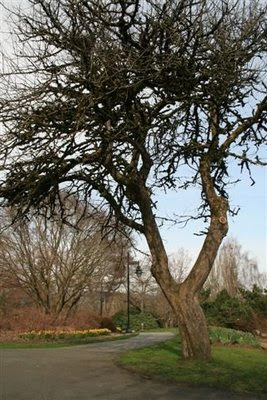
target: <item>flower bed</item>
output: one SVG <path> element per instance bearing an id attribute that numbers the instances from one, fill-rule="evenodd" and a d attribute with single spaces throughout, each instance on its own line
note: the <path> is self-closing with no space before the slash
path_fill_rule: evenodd
<path id="1" fill-rule="evenodd" d="M 63 330 L 59 331 L 53 330 L 44 330 L 24 332 L 17 335 L 20 339 L 29 340 L 37 340 L 54 341 L 65 340 L 67 341 L 80 339 L 84 339 L 92 337 L 105 336 L 110 335 L 111 331 L 108 329 L 90 329 L 86 330 L 64 331 Z"/>

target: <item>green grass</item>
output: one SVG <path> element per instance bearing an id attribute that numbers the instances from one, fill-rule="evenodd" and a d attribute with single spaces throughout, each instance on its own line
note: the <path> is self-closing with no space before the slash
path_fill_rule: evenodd
<path id="1" fill-rule="evenodd" d="M 43 341 L 29 341 L 31 342 L 25 341 L 21 342 L 17 341 L 11 342 L 0 342 L 0 349 L 16 349 L 39 348 L 54 348 L 67 347 L 81 345 L 112 341 L 120 340 L 124 340 L 137 335 L 137 334 L 125 334 L 123 335 L 113 336 L 109 336 L 89 337 L 85 339 L 68 340 L 61 340 L 53 342 L 49 341 L 47 342 Z"/>
<path id="2" fill-rule="evenodd" d="M 178 333 L 178 329 L 177 327 L 175 328 L 159 328 L 149 329 L 145 329 L 144 332 L 168 332 L 176 334 Z"/>
<path id="3" fill-rule="evenodd" d="M 126 366 L 144 375 L 155 377 L 165 380 L 195 384 L 207 385 L 212 387 L 223 388 L 239 392 L 267 393 L 267 362 L 266 351 L 259 349 L 247 348 L 228 346 L 212 347 L 213 362 L 203 362 L 183 361 L 181 357 L 181 347 L 177 337 L 157 345 L 125 353 L 121 356 L 119 361 L 121 365 Z"/>

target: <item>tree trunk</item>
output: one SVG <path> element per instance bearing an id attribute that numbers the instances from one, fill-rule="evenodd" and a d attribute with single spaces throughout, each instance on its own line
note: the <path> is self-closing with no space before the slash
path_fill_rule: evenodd
<path id="1" fill-rule="evenodd" d="M 225 199 L 216 195 L 209 172 L 209 163 L 202 163 L 201 168 L 201 175 L 208 199 L 211 212 L 211 217 L 209 229 L 198 257 L 193 267 L 185 281 L 180 284 L 175 281 L 171 275 L 168 266 L 168 258 L 151 208 L 150 201 L 145 188 L 141 191 L 140 196 L 143 202 L 140 205 L 142 212 L 145 236 L 152 256 L 152 264 L 151 271 L 157 282 L 161 288 L 166 298 L 171 306 L 178 321 L 182 344 L 182 354 L 184 359 L 211 360 L 211 348 L 206 320 L 198 299 L 199 294 L 210 272 L 222 241 L 228 230 L 227 217 L 228 203 Z"/>
<path id="2" fill-rule="evenodd" d="M 179 291 L 174 301 L 174 311 L 178 322 L 180 337 L 181 335 L 182 349 L 182 353 L 183 359 L 192 359 L 211 360 L 211 355 L 210 340 L 209 338 L 208 329 L 205 317 L 197 297 L 193 297 L 190 292 L 186 295 Z"/>

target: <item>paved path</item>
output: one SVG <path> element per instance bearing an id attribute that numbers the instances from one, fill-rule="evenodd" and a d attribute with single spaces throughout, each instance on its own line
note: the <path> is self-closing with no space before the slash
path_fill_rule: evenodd
<path id="1" fill-rule="evenodd" d="M 221 391 L 205 388 L 191 388 L 186 386 L 159 382 L 141 377 L 117 366 L 115 362 L 120 352 L 159 342 L 168 339 L 171 334 L 167 333 L 143 333 L 138 336 L 127 340 L 55 349 L 0 349 L 0 400 L 129 400 L 243 400 L 253 400 L 258 398 L 252 395 L 246 396 L 240 396 L 226 393 Z"/>

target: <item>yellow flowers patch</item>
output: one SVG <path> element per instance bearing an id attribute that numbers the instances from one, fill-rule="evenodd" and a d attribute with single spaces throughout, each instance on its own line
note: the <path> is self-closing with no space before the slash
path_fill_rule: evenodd
<path id="1" fill-rule="evenodd" d="M 72 331 L 56 330 L 44 330 L 24 332 L 19 334 L 19 338 L 30 340 L 36 340 L 34 339 L 41 340 L 55 340 L 55 341 L 64 339 L 65 340 L 85 339 L 89 337 L 93 337 L 109 335 L 112 332 L 108 329 L 90 329 L 86 330 L 76 330 Z"/>

